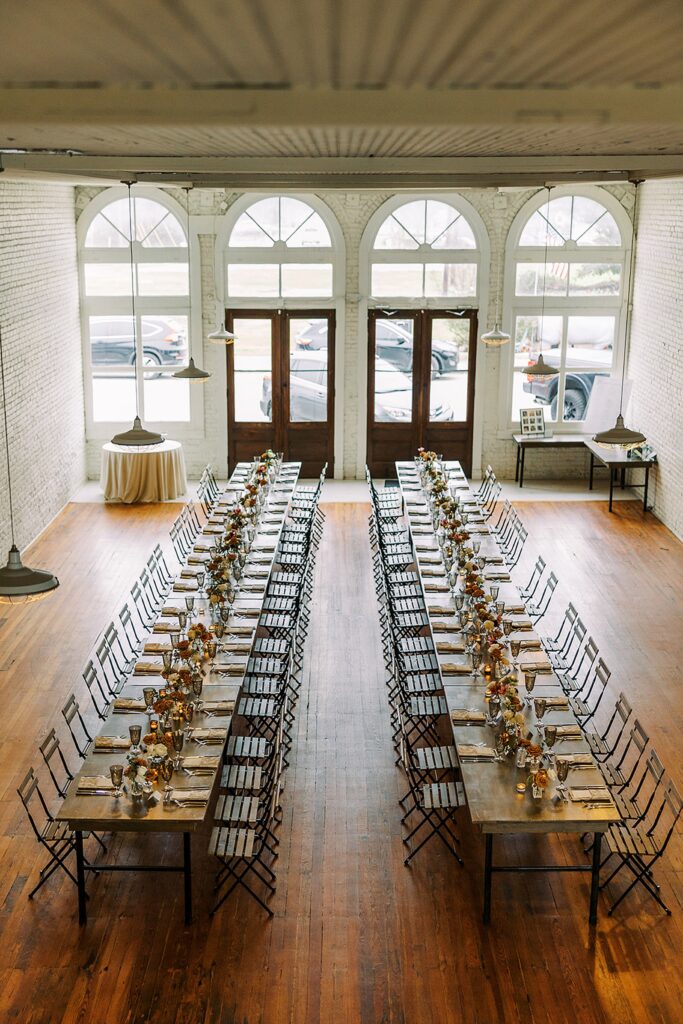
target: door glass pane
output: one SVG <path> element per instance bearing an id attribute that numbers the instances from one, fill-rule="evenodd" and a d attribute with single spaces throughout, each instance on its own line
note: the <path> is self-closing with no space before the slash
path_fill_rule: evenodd
<path id="1" fill-rule="evenodd" d="M 469 374 L 469 341 L 470 325 L 469 320 L 449 318 L 433 318 L 431 322 L 431 379 L 429 400 L 429 422 L 467 422 Z"/>
<path id="2" fill-rule="evenodd" d="M 270 319 L 237 318 L 234 322 L 233 330 L 237 338 L 233 345 L 234 367 L 234 378 L 233 387 L 236 422 L 272 422 L 272 331 Z"/>
<path id="3" fill-rule="evenodd" d="M 289 384 L 290 422 L 327 422 L 328 385 L 328 320 L 323 318 L 298 318 L 290 320 L 289 363 Z"/>
<path id="4" fill-rule="evenodd" d="M 375 324 L 374 408 L 374 422 L 411 423 L 413 414 L 413 403 L 412 390 L 414 321 L 410 320 L 376 319 Z"/>
<path id="5" fill-rule="evenodd" d="M 563 320 L 562 316 L 545 316 L 542 321 L 539 315 L 524 315 L 516 317 L 515 326 L 515 368 L 521 368 L 534 362 L 542 348 L 544 359 L 549 365 L 559 366 L 560 360 Z M 512 420 L 519 422 L 519 408 L 529 408 L 540 404 L 544 406 L 546 420 L 554 420 L 556 416 L 556 397 L 559 377 L 555 376 L 539 380 L 532 381 L 522 372 L 513 372 Z"/>

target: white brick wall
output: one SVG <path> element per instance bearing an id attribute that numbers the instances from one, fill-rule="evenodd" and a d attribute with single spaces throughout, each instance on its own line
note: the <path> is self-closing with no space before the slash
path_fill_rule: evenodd
<path id="1" fill-rule="evenodd" d="M 366 335 L 359 336 L 358 294 L 363 294 L 365 283 L 359 280 L 359 247 L 363 232 L 371 216 L 390 194 L 370 191 L 318 191 L 318 195 L 330 208 L 339 222 L 346 243 L 346 283 L 345 338 L 337 337 L 337 352 L 344 345 L 344 433 L 343 470 L 346 477 L 356 476 L 359 443 L 363 444 L 366 427 L 359 414 L 360 345 L 366 343 Z M 196 476 L 207 461 L 224 468 L 226 460 L 226 433 L 227 429 L 225 357 L 223 348 L 204 342 L 203 366 L 215 374 L 202 388 L 205 400 L 204 422 L 206 438 L 183 440 L 189 476 Z M 462 194 L 481 215 L 489 235 L 491 250 L 489 310 L 481 309 L 479 313 L 480 333 L 493 326 L 497 298 L 498 268 L 503 257 L 509 229 L 518 211 L 537 190 L 533 189 L 505 192 L 494 189 L 463 189 Z M 478 358 L 485 361 L 484 385 L 477 397 L 477 408 L 482 419 L 482 467 L 491 462 L 501 478 L 514 478 L 516 447 L 507 432 L 502 438 L 499 421 L 500 351 L 480 347 Z M 528 458 L 526 474 L 529 478 L 586 475 L 587 457 L 581 450 L 567 452 L 535 452 Z M 205 335 L 215 324 L 215 297 L 213 235 L 201 235 L 202 278 L 202 304 Z M 194 216 L 207 215 L 216 217 L 216 224 L 241 193 L 197 189 L 190 193 L 191 212 Z M 100 442 L 88 444 L 88 474 L 92 478 L 99 476 Z M 89 188 L 77 190 L 77 210 L 81 212 L 99 189 Z M 629 187 L 613 186 L 608 190 L 630 209 Z M 184 194 L 173 189 L 173 196 L 184 205 Z M 177 429 L 173 436 L 183 436 Z"/>
<path id="2" fill-rule="evenodd" d="M 651 494 L 657 516 L 678 536 L 683 538 L 683 180 L 647 182 L 640 186 L 637 248 L 631 338 L 628 369 L 633 388 L 626 424 L 643 432 L 658 454 L 658 465 L 651 479 Z"/>
<path id="3" fill-rule="evenodd" d="M 23 549 L 61 509 L 85 478 L 83 389 L 73 191 L 71 186 L 0 182 L 0 321 L 4 352 L 16 541 Z M 10 541 L 9 514 L 4 447 L 4 426 L 0 419 L 0 558 L 3 564 Z"/>

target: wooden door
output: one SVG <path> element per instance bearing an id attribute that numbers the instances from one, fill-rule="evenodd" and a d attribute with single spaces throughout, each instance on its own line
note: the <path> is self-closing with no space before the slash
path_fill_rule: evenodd
<path id="1" fill-rule="evenodd" d="M 459 459 L 467 473 L 471 472 L 472 437 L 477 329 L 477 319 L 475 310 L 400 310 L 388 312 L 373 309 L 368 316 L 368 397 L 367 458 L 371 473 L 378 476 L 394 476 L 394 461 L 412 458 L 419 447 L 431 448 L 451 459 Z"/>
<path id="2" fill-rule="evenodd" d="M 249 460 L 268 447 L 284 453 L 285 460 L 302 461 L 302 476 L 317 476 L 327 461 L 329 474 L 333 469 L 334 437 L 334 344 L 335 316 L 332 310 L 283 311 L 279 310 L 240 310 L 228 314 L 225 321 L 236 336 L 235 342 L 227 348 L 228 394 L 228 447 L 230 472 L 238 461 Z"/>

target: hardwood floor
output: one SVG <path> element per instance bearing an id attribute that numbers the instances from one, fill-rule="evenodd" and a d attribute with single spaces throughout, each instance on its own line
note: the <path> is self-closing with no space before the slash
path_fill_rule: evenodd
<path id="1" fill-rule="evenodd" d="M 38 767 L 37 744 L 53 723 L 61 730 L 59 708 L 71 688 L 84 695 L 79 673 L 96 637 L 117 609 L 156 539 L 164 539 L 178 507 L 167 505 L 130 509 L 71 504 L 30 551 L 30 564 L 47 565 L 62 579 L 59 591 L 41 603 L 2 609 L 0 625 L 0 692 L 4 710 L 0 763 L 0 1021 L 24 1024 L 168 1024 L 172 1022 L 218 1024 L 376 1024 L 494 1024 L 520 1021 L 526 1024 L 672 1024 L 680 1019 L 680 950 L 683 946 L 683 849 L 679 836 L 670 847 L 662 880 L 672 919 L 637 894 L 610 920 L 603 913 L 594 936 L 586 925 L 587 878 L 579 876 L 498 876 L 494 881 L 493 923 L 486 929 L 481 922 L 482 839 L 464 827 L 462 870 L 433 843 L 405 869 L 397 800 L 404 787 L 393 760 L 364 505 L 326 505 L 327 520 L 318 563 L 305 684 L 297 710 L 296 736 L 283 796 L 284 818 L 273 921 L 246 897 L 232 898 L 212 921 L 207 916 L 212 869 L 206 854 L 208 835 L 195 836 L 196 921 L 184 929 L 180 884 L 163 876 L 109 875 L 90 882 L 89 924 L 83 931 L 77 927 L 75 889 L 65 877 L 51 879 L 33 903 L 25 899 L 42 861 L 14 790 L 31 762 Z M 540 550 L 561 580 L 554 613 L 573 598 L 613 673 L 613 692 L 625 688 L 673 777 L 681 784 L 683 547 L 667 530 L 629 503 L 610 516 L 602 503 L 526 503 L 518 509 L 530 531 L 529 558 Z M 507 860 L 577 858 L 577 840 L 527 837 L 499 844 Z M 132 863 L 155 856 L 167 863 L 177 859 L 179 840 L 130 836 L 110 841 L 110 855 Z"/>

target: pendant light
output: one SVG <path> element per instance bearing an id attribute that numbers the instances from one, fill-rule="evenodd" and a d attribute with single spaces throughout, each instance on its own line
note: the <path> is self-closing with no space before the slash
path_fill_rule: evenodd
<path id="1" fill-rule="evenodd" d="M 235 341 L 236 337 L 233 333 L 227 330 L 220 322 L 220 320 L 217 320 L 216 329 L 207 335 L 207 341 L 217 344 L 231 344 Z"/>
<path id="2" fill-rule="evenodd" d="M 130 430 L 117 434 L 110 440 L 113 444 L 130 447 L 139 447 L 156 445 L 163 443 L 164 439 L 161 434 L 145 429 L 142 424 L 139 414 L 138 379 L 139 367 L 137 357 L 137 323 L 135 298 L 136 294 L 133 241 L 133 210 L 131 190 L 132 180 L 125 183 L 128 190 L 129 227 L 129 243 L 133 332 L 134 350 L 136 354 L 135 367 L 135 394 L 136 414 L 134 419 L 133 426 Z"/>
<path id="3" fill-rule="evenodd" d="M 550 223 L 546 222 L 544 257 L 543 286 L 541 316 L 539 354 L 535 362 L 525 367 L 517 368 L 532 380 L 540 380 L 559 375 L 559 369 L 548 365 L 543 358 L 542 350 L 544 323 L 544 316 L 546 289 L 547 263 L 549 228 Z M 546 186 L 547 190 L 547 200 L 546 204 L 549 216 L 550 186 Z"/>
<path id="4" fill-rule="evenodd" d="M 501 279 L 502 270 L 502 266 L 504 262 L 504 245 L 502 248 L 502 258 L 498 261 L 496 316 L 495 324 L 493 330 L 481 335 L 481 341 L 486 345 L 490 347 L 500 347 L 511 341 L 511 336 L 500 328 Z"/>
<path id="5" fill-rule="evenodd" d="M 593 439 L 596 444 L 602 448 L 610 450 L 628 450 L 638 447 L 646 442 L 646 437 L 640 432 L 627 428 L 624 423 L 623 414 L 623 398 L 626 363 L 627 346 L 630 341 L 630 326 L 633 297 L 637 227 L 638 199 L 638 187 L 641 181 L 635 181 L 635 193 L 633 213 L 632 246 L 631 250 L 630 271 L 624 338 L 619 411 L 616 421 L 615 426 L 610 429 L 596 433 Z"/>
<path id="6" fill-rule="evenodd" d="M 2 344 L 2 334 L 0 329 L 0 375 L 1 379 L 5 438 L 11 541 L 7 564 L 0 569 L 0 603 L 22 603 L 40 600 L 60 585 L 58 579 L 49 572 L 26 567 L 22 564 L 19 550 L 15 542 L 11 482 L 9 439 L 3 351 Z"/>
<path id="7" fill-rule="evenodd" d="M 192 284 L 191 261 L 190 224 L 189 198 L 190 188 L 185 187 L 186 196 L 187 228 L 188 260 L 189 299 L 188 318 L 188 348 L 191 335 L 192 321 Z M 173 373 L 173 378 L 200 381 L 206 381 L 212 374 L 195 366 L 194 359 L 190 356 L 188 366 Z"/>

